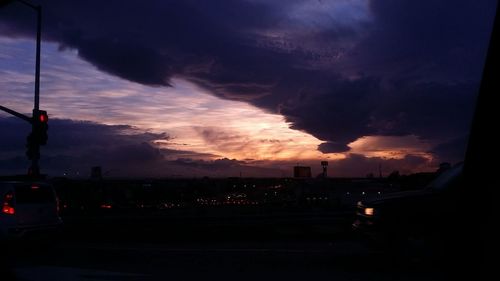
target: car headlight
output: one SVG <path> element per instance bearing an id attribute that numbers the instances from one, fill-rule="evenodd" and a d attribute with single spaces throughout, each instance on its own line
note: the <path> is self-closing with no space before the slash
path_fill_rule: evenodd
<path id="1" fill-rule="evenodd" d="M 364 209 L 364 214 L 367 216 L 373 216 L 374 214 L 374 208 L 370 208 L 368 207 Z"/>

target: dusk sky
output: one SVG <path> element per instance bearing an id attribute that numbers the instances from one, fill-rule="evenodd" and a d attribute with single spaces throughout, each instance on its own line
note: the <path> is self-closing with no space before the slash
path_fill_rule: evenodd
<path id="1" fill-rule="evenodd" d="M 41 170 L 50 175 L 88 176 L 91 166 L 101 165 L 106 176 L 160 177 L 179 176 L 256 176 L 273 177 L 290 176 L 295 164 L 312 166 L 314 176 L 320 172 L 320 161 L 329 160 L 329 176 L 364 176 L 369 173 L 377 174 L 380 165 L 385 175 L 396 169 L 405 174 L 420 171 L 434 171 L 442 161 L 454 163 L 462 160 L 481 76 L 497 1 L 309 0 L 278 0 L 96 1 L 32 0 L 43 7 L 41 86 L 41 109 L 49 111 L 49 143 L 41 149 Z M 18 2 L 0 8 L 0 105 L 31 115 L 33 104 L 36 14 Z M 25 122 L 0 111 L 0 174 L 20 174 L 26 172 L 29 162 L 25 155 L 25 141 L 31 127 Z"/>

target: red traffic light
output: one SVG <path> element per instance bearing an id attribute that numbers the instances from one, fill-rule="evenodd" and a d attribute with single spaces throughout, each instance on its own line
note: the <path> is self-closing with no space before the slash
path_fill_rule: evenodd
<path id="1" fill-rule="evenodd" d="M 41 113 L 39 116 L 39 121 L 43 123 L 46 123 L 48 121 L 48 117 L 46 113 Z"/>
<path id="2" fill-rule="evenodd" d="M 38 110 L 34 109 L 33 111 L 32 124 L 32 131 L 31 138 L 32 136 L 32 141 L 35 145 L 36 146 L 41 145 L 45 145 L 47 141 L 48 137 L 47 132 L 49 126 L 48 125 L 48 116 L 46 111 L 42 110 Z M 32 157 L 36 157 L 36 154 L 35 156 Z"/>

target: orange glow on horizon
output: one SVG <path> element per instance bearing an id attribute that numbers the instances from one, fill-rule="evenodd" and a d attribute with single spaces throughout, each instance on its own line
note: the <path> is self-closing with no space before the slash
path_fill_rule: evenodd
<path id="1" fill-rule="evenodd" d="M 413 155 L 425 158 L 429 161 L 433 161 L 433 155 L 428 152 L 431 148 L 430 144 L 421 140 L 416 136 L 410 135 L 408 136 L 367 136 L 359 138 L 348 145 L 353 153 L 361 154 L 367 157 L 376 157 L 384 159 L 402 159 L 409 155 Z"/>

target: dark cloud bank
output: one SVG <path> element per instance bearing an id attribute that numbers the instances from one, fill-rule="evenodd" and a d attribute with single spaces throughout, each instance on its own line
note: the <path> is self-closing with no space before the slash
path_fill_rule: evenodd
<path id="1" fill-rule="evenodd" d="M 348 150 L 347 144 L 362 136 L 373 135 L 415 135 L 436 145 L 432 152 L 442 154 L 444 160 L 454 161 L 462 157 L 465 137 L 468 131 L 489 37 L 496 1 L 447 1 L 441 0 L 423 1 L 373 0 L 368 3 L 369 18 L 359 22 L 317 19 L 314 25 L 301 25 L 286 12 L 304 3 L 298 0 L 279 3 L 272 1 L 152 1 L 138 5 L 136 1 L 76 1 L 48 0 L 44 2 L 44 39 L 58 42 L 60 46 L 78 49 L 79 56 L 102 70 L 131 81 L 153 86 L 169 86 L 170 78 L 176 76 L 195 82 L 223 98 L 246 101 L 268 111 L 284 115 L 294 128 L 311 134 L 325 142 L 317 148 L 323 152 L 344 152 Z M 0 32 L 7 36 L 30 36 L 33 30 L 33 15 L 17 4 L 0 10 Z M 154 158 L 155 152 L 153 148 L 142 157 Z M 99 153 L 118 153 L 115 147 Z M 131 156 L 138 151 L 130 147 Z M 147 148 L 139 144 L 138 150 Z"/>

